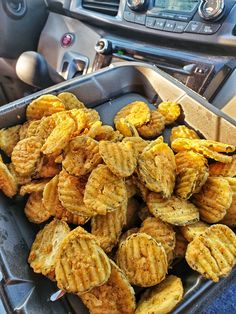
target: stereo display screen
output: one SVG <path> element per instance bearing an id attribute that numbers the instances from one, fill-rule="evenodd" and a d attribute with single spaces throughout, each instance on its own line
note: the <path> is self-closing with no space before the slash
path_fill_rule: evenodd
<path id="1" fill-rule="evenodd" d="M 160 8 L 160 10 L 181 11 L 184 12 L 190 12 L 194 10 L 198 4 L 199 2 L 199 0 L 155 0 L 155 8 Z"/>

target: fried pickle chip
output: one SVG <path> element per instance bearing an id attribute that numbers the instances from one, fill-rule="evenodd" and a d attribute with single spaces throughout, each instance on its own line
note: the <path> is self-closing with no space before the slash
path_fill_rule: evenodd
<path id="1" fill-rule="evenodd" d="M 70 110 L 71 117 L 74 119 L 76 126 L 75 133 L 74 131 L 73 137 L 84 134 L 84 135 L 88 133 L 91 127 L 98 121 L 100 121 L 100 117 L 97 111 L 93 109 L 84 108 L 82 109 L 76 109 Z"/>
<path id="2" fill-rule="evenodd" d="M 55 159 L 53 156 L 47 155 L 49 156 L 46 155 L 42 156 L 36 168 L 36 174 L 33 176 L 36 178 L 49 178 L 53 177 L 58 174 L 61 170 L 61 166 L 57 163 L 56 164 Z"/>
<path id="3" fill-rule="evenodd" d="M 158 285 L 158 286 L 153 288 L 147 289 L 141 297 L 141 298 L 136 309 L 135 314 L 166 314 L 171 312 L 174 308 L 181 300 L 183 296 L 184 291 L 183 286 L 181 279 L 175 276 L 171 275 Z"/>
<path id="4" fill-rule="evenodd" d="M 44 95 L 39 97 L 32 102 L 27 106 L 26 113 L 27 120 L 39 120 L 43 117 L 45 116 L 49 116 L 55 113 L 66 110 L 65 109 L 65 107 L 59 98 L 53 95 L 47 94 L 49 95 Z"/>
<path id="5" fill-rule="evenodd" d="M 189 242 L 193 241 L 193 239 L 204 232 L 209 226 L 207 223 L 200 221 L 193 224 L 186 226 L 184 226 L 180 227 L 180 230 L 185 239 Z"/>
<path id="6" fill-rule="evenodd" d="M 8 164 L 7 166 L 17 185 L 23 185 L 27 184 L 31 182 L 31 177 L 30 175 L 24 176 L 19 175 L 15 170 L 15 169 L 12 163 Z"/>
<path id="7" fill-rule="evenodd" d="M 40 152 L 42 145 L 40 138 L 36 137 L 29 137 L 18 142 L 14 148 L 12 154 L 12 162 L 15 169 L 18 174 L 24 176 L 31 175 L 33 174 L 35 170 L 35 166 L 40 157 Z"/>
<path id="8" fill-rule="evenodd" d="M 1 129 L 0 132 L 0 149 L 4 151 L 10 158 L 11 155 L 13 150 L 17 143 L 20 139 L 19 130 L 20 132 L 21 125 L 17 125 L 6 129 Z"/>
<path id="9" fill-rule="evenodd" d="M 146 147 L 150 144 L 150 141 L 146 141 L 140 137 L 125 137 L 122 142 L 125 143 L 129 143 L 130 145 L 130 146 L 136 155 L 137 155 L 141 154 Z"/>
<path id="10" fill-rule="evenodd" d="M 228 156 L 218 152 L 232 152 L 235 150 L 235 146 L 229 145 L 214 141 L 206 140 L 194 139 L 178 138 L 172 142 L 171 145 L 172 149 L 176 152 L 178 152 L 188 150 L 192 150 L 196 152 L 201 154 L 207 158 L 211 158 L 211 159 L 225 163 L 229 163 L 232 162 L 232 156 Z"/>
<path id="11" fill-rule="evenodd" d="M 116 122 L 115 126 L 118 132 L 122 134 L 125 137 L 139 137 L 138 131 L 137 130 L 135 126 L 131 123 L 126 120 L 127 119 L 122 118 Z"/>
<path id="12" fill-rule="evenodd" d="M 118 131 L 115 131 L 112 126 L 108 125 L 102 125 L 102 122 L 100 121 L 96 121 L 91 127 L 86 135 L 98 141 L 104 140 L 109 141 L 113 141 L 115 142 L 120 141 L 123 139 L 123 135 Z"/>
<path id="13" fill-rule="evenodd" d="M 99 150 L 98 142 L 89 137 L 85 136 L 78 136 L 72 140 L 69 144 L 68 150 L 62 164 L 66 171 L 72 175 L 81 176 L 85 175 L 91 172 L 98 164 L 102 162 L 102 159 Z"/>
<path id="14" fill-rule="evenodd" d="M 218 162 L 212 163 L 209 167 L 209 172 L 211 176 L 220 176 L 231 177 L 235 177 L 236 175 L 236 155 L 235 155 L 233 156 L 232 157 L 232 161 L 229 163 L 224 163 Z"/>
<path id="15" fill-rule="evenodd" d="M 177 171 L 177 175 L 175 189 L 175 193 L 179 198 L 187 199 L 191 197 L 193 193 L 198 193 L 203 185 L 204 185 L 207 179 L 209 174 L 207 161 L 205 157 L 199 154 L 192 151 L 184 151 L 176 154 L 175 157 Z"/>
<path id="16" fill-rule="evenodd" d="M 41 192 L 43 191 L 45 186 L 48 182 L 48 180 L 34 180 L 29 183 L 25 184 L 26 185 L 21 186 L 19 194 L 22 196 L 24 196 L 26 194 L 30 194 L 34 192 Z"/>
<path id="17" fill-rule="evenodd" d="M 130 198 L 134 196 L 135 196 L 135 195 L 137 192 L 136 184 L 134 182 L 131 176 L 129 179 L 128 177 L 125 181 L 126 188 L 127 192 L 127 197 Z"/>
<path id="18" fill-rule="evenodd" d="M 22 124 L 19 130 L 19 134 L 20 140 L 25 139 L 27 136 L 27 131 L 30 124 L 30 121 L 26 121 L 26 122 Z"/>
<path id="19" fill-rule="evenodd" d="M 166 252 L 168 263 L 170 264 L 174 257 L 175 239 L 175 233 L 172 226 L 162 221 L 158 218 L 152 217 L 148 217 L 143 221 L 140 230 L 139 228 L 139 232 L 148 234 L 149 235 L 155 239 L 158 243 L 161 243 Z"/>
<path id="20" fill-rule="evenodd" d="M 228 182 L 232 191 L 233 195 L 232 196 L 232 202 L 230 206 L 227 210 L 226 214 L 221 222 L 222 223 L 227 225 L 231 227 L 235 227 L 236 225 L 236 178 L 226 177 L 225 178 Z"/>
<path id="21" fill-rule="evenodd" d="M 169 223 L 173 225 L 182 226 L 194 223 L 199 221 L 199 212 L 197 208 L 193 204 L 188 201 L 173 196 L 169 199 L 164 199 L 160 193 L 153 193 L 153 192 L 148 195 L 147 202 L 148 207 L 150 211 L 155 217 L 159 218 L 165 222 Z"/>
<path id="22" fill-rule="evenodd" d="M 149 144 L 145 149 L 138 159 L 138 170 L 139 176 L 141 180 L 146 186 L 149 190 L 156 192 L 161 192 L 164 197 L 170 197 L 173 191 L 175 183 L 175 171 L 176 167 L 174 154 L 167 144 L 157 142 L 157 145 Z"/>
<path id="23" fill-rule="evenodd" d="M 56 122 L 54 118 L 53 117 L 54 115 L 50 116 L 44 117 L 40 120 L 39 126 L 38 124 L 36 131 L 37 136 L 41 138 L 42 140 L 46 140 L 52 132 L 54 129 L 56 125 Z"/>
<path id="24" fill-rule="evenodd" d="M 157 109 L 157 111 L 163 115 L 165 119 L 165 124 L 167 125 L 171 124 L 177 120 L 181 113 L 181 110 L 180 105 L 174 102 L 164 102 L 160 103 Z"/>
<path id="25" fill-rule="evenodd" d="M 148 194 L 150 193 L 150 190 L 144 185 L 145 184 L 141 182 L 138 177 L 135 176 L 137 175 L 133 175 L 132 177 L 133 181 L 135 184 L 137 188 L 137 194 L 146 202 Z M 137 168 L 136 171 L 137 173 Z"/>
<path id="26" fill-rule="evenodd" d="M 56 126 L 52 131 L 46 141 L 42 147 L 41 151 L 46 155 L 53 154 L 57 154 L 58 156 L 61 152 L 67 145 L 71 139 L 76 127 L 76 125 L 74 121 L 69 115 L 65 114 L 61 115 L 63 116 L 58 115 L 57 118 Z"/>
<path id="27" fill-rule="evenodd" d="M 123 228 L 126 222 L 126 209 L 127 205 L 125 204 L 116 210 L 111 212 L 109 212 L 105 215 L 97 215 L 91 219 L 91 233 L 95 236 L 101 247 L 106 253 L 109 253 L 118 242 Z"/>
<path id="28" fill-rule="evenodd" d="M 132 149 L 129 143 L 130 142 L 122 143 L 124 142 L 119 142 L 115 143 L 106 141 L 103 141 L 99 142 L 99 152 L 103 160 L 110 170 L 113 173 L 119 177 L 127 177 L 131 176 L 135 169 L 137 165 L 137 156 Z"/>
<path id="29" fill-rule="evenodd" d="M 35 273 L 41 273 L 46 276 L 53 280 L 55 279 L 55 275 L 56 257 L 59 247 L 62 241 L 70 231 L 70 229 L 66 223 L 66 222 L 54 219 L 41 230 L 37 234 L 35 239 L 32 245 L 30 253 L 28 259 L 29 264 L 33 269 Z"/>
<path id="30" fill-rule="evenodd" d="M 87 217 L 87 216 L 91 216 L 95 215 L 99 213 L 99 209 L 95 210 L 93 208 L 86 205 L 85 204 L 83 199 L 84 195 L 84 189 L 85 185 L 80 178 L 77 177 L 69 174 L 64 170 L 62 170 L 59 175 L 58 190 L 59 195 L 59 199 L 63 206 L 64 207 L 70 212 L 74 214 L 83 215 Z"/>
<path id="31" fill-rule="evenodd" d="M 147 104 L 141 101 L 136 101 L 129 104 L 124 107 L 118 112 L 117 113 L 114 119 L 114 122 L 117 129 L 117 123 L 123 119 L 128 123 L 129 123 L 135 127 L 139 127 L 146 123 L 150 121 L 151 113 L 151 112 Z"/>
<path id="32" fill-rule="evenodd" d="M 121 269 L 112 261 L 110 259 L 111 267 L 111 275 L 106 283 L 98 287 L 93 288 L 92 290 L 86 293 L 79 295 L 82 301 L 88 308 L 90 314 L 134 314 L 135 309 L 136 305 L 134 291 Z"/>
<path id="33" fill-rule="evenodd" d="M 28 199 L 24 209 L 25 214 L 29 221 L 35 223 L 35 224 L 39 224 L 46 221 L 51 217 L 51 213 L 47 210 L 43 204 L 42 200 L 42 196 L 43 196 L 42 192 L 35 192 L 31 193 Z"/>
<path id="34" fill-rule="evenodd" d="M 179 138 L 195 139 L 199 139 L 199 137 L 197 133 L 193 130 L 184 125 L 178 125 L 177 127 L 173 127 L 171 131 L 170 140 L 171 143 L 175 140 Z"/>
<path id="35" fill-rule="evenodd" d="M 124 180 L 118 177 L 112 173 L 106 165 L 98 165 L 96 169 L 94 169 L 89 177 L 88 181 L 85 188 L 84 199 L 86 206 L 93 209 L 96 214 L 104 215 L 108 212 L 119 209 L 121 205 L 127 202 L 127 193 Z"/>
<path id="36" fill-rule="evenodd" d="M 136 233 L 138 234 L 133 234 L 126 239 L 125 241 L 121 242 L 117 252 L 117 263 L 119 267 L 123 270 L 129 281 L 132 284 L 144 287 L 148 287 L 153 286 L 161 282 L 165 278 L 167 271 L 168 266 L 166 254 L 163 246 L 159 243 L 153 238 L 145 233 Z"/>
<path id="37" fill-rule="evenodd" d="M 227 210 L 230 206 L 232 202 L 232 191 L 229 184 L 227 180 L 222 177 L 209 177 L 204 186 L 203 186 L 201 191 L 193 196 L 193 203 L 198 207 L 200 214 L 201 219 L 209 223 L 214 223 L 218 222 L 223 219 L 226 214 Z"/>
<path id="38" fill-rule="evenodd" d="M 58 186 L 59 176 L 57 175 L 49 181 L 45 186 L 43 192 L 43 198 L 42 200 L 45 207 L 50 213 L 53 216 L 57 218 L 76 225 L 82 225 L 86 223 L 89 219 L 90 217 L 83 216 L 71 213 L 63 207 L 59 199 L 58 192 Z"/>
<path id="39" fill-rule="evenodd" d="M 73 94 L 69 92 L 63 92 L 57 95 L 57 97 L 61 100 L 64 105 L 66 110 L 77 109 L 85 108 L 85 105 Z"/>
<path id="40" fill-rule="evenodd" d="M 151 111 L 150 121 L 137 128 L 137 130 L 140 136 L 146 139 L 152 139 L 157 137 L 161 134 L 165 127 L 165 118 L 161 113 L 156 110 L 155 111 Z"/>
<path id="41" fill-rule="evenodd" d="M 176 246 L 175 244 L 174 254 L 175 258 L 183 258 L 185 257 L 186 249 L 187 251 L 188 242 L 179 231 L 180 230 L 177 230 L 176 235 Z"/>
<path id="42" fill-rule="evenodd" d="M 41 120 L 32 120 L 34 121 L 30 121 L 29 124 L 29 125 L 27 129 L 26 137 L 37 136 L 37 129 L 41 122 Z"/>
<path id="43" fill-rule="evenodd" d="M 12 173 L 9 170 L 6 164 L 3 163 L 1 159 L 0 164 L 0 188 L 6 196 L 10 197 L 10 198 L 16 195 L 18 188 L 16 179 Z"/>
<path id="44" fill-rule="evenodd" d="M 109 278 L 111 273 L 111 267 L 109 259 L 97 243 L 94 236 L 90 234 L 81 227 L 77 227 L 66 236 L 60 246 L 57 258 L 56 268 L 55 271 L 58 288 L 67 292 L 78 293 L 85 293 L 96 287 L 103 285 Z"/>
<path id="45" fill-rule="evenodd" d="M 119 244 L 123 241 L 125 241 L 129 236 L 133 234 L 137 234 L 139 232 L 139 228 L 137 227 L 133 227 L 135 228 L 132 228 L 128 230 L 122 234 L 119 240 Z"/>
<path id="46" fill-rule="evenodd" d="M 203 233 L 195 238 L 192 242 L 189 243 L 186 254 L 186 260 L 190 267 L 196 271 L 200 273 L 206 278 L 213 280 L 214 282 L 218 282 L 220 277 L 226 277 L 232 269 L 236 262 L 236 236 L 232 230 L 228 227 L 224 225 L 218 224 L 210 227 Z"/>

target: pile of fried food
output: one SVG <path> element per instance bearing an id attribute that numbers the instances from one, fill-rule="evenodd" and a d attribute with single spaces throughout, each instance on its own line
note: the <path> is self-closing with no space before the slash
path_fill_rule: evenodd
<path id="1" fill-rule="evenodd" d="M 22 196 L 29 194 L 24 211 L 29 221 L 39 224 L 55 217 L 39 231 L 30 251 L 28 262 L 36 273 L 40 273 L 55 281 L 61 290 L 78 295 L 92 314 L 124 313 L 128 314 L 169 313 L 183 297 L 183 286 L 180 278 L 167 274 L 174 259 L 184 257 L 191 268 L 215 282 L 229 274 L 236 262 L 236 237 L 231 228 L 236 226 L 236 155 L 231 155 L 235 150 L 234 146 L 210 140 L 201 140 L 196 132 L 184 125 L 174 126 L 171 130 L 169 147 L 161 135 L 166 126 L 173 125 L 182 112 L 179 104 L 168 102 L 161 103 L 156 110 L 150 110 L 147 104 L 138 100 L 123 107 L 114 117 L 115 130 L 110 125 L 103 125 L 96 110 L 87 108 L 72 93 L 62 93 L 57 96 L 44 95 L 31 102 L 26 110 L 27 121 L 23 124 L 0 130 L 0 148 L 12 159 L 9 165 L 0 160 L 0 187 L 7 196 L 12 197 L 19 192 Z M 144 291 L 136 306 L 135 293 L 132 285 L 142 287 Z"/>

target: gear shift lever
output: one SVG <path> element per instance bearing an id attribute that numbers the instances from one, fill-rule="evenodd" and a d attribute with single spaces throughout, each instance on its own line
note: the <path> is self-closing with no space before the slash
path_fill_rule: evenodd
<path id="1" fill-rule="evenodd" d="M 17 75 L 21 80 L 29 85 L 40 88 L 40 89 L 45 88 L 64 81 L 64 79 L 55 69 L 50 66 L 42 55 L 36 52 L 32 51 L 28 51 L 21 54 L 17 61 L 16 66 L 16 71 Z"/>

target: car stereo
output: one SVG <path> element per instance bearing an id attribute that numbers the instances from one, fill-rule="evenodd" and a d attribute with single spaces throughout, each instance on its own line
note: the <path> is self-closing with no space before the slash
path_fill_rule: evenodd
<path id="1" fill-rule="evenodd" d="M 157 0 L 127 0 L 124 13 L 124 20 L 146 26 L 146 27 L 164 31 L 180 33 L 186 32 L 191 33 L 196 33 L 206 35 L 210 35 L 217 32 L 221 25 L 218 21 L 224 18 L 229 13 L 229 8 L 234 1 L 226 0 Z"/>

